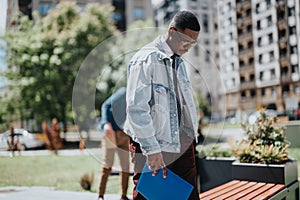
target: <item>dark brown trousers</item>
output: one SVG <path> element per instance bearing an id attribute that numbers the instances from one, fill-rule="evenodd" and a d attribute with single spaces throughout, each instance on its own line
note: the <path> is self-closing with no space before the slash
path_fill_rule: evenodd
<path id="1" fill-rule="evenodd" d="M 163 157 L 168 169 L 169 169 L 182 178 L 194 186 L 194 188 L 188 200 L 199 200 L 199 196 L 197 184 L 197 171 L 195 161 L 195 154 L 194 145 L 192 140 L 186 136 L 187 137 L 181 137 L 181 145 L 182 153 L 173 153 L 163 152 Z M 142 155 L 142 152 L 139 144 L 131 140 L 130 149 L 132 157 L 132 161 L 134 165 L 134 171 L 133 180 L 134 184 L 133 195 L 133 200 L 146 200 L 146 198 L 141 195 L 136 189 L 137 184 L 143 168 L 146 161 L 146 157 Z"/>

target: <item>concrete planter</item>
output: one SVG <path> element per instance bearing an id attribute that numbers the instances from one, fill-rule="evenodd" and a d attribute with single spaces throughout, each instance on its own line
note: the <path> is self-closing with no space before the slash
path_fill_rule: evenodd
<path id="1" fill-rule="evenodd" d="M 286 139 L 291 142 L 290 147 L 292 148 L 296 148 L 300 147 L 300 139 L 299 141 L 300 133 L 300 121 L 290 121 L 286 123 L 285 122 L 286 129 L 285 131 Z"/>
<path id="2" fill-rule="evenodd" d="M 234 179 L 250 181 L 263 182 L 279 184 L 283 184 L 287 186 L 291 185 L 292 184 L 297 181 L 298 181 L 297 162 L 296 160 L 289 160 L 287 163 L 278 165 L 257 164 L 233 162 L 232 165 L 232 178 Z"/>
<path id="3" fill-rule="evenodd" d="M 215 187 L 225 183 L 232 180 L 232 164 L 235 160 L 235 158 L 215 157 L 204 157 L 206 158 L 201 158 L 198 160 L 199 168 L 198 170 L 200 174 L 200 192 L 204 192 Z"/>

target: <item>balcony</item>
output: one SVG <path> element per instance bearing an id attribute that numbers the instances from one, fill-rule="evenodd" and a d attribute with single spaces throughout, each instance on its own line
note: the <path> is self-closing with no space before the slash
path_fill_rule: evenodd
<path id="1" fill-rule="evenodd" d="M 254 72 L 254 66 L 252 65 L 242 65 L 244 66 L 240 66 L 239 71 L 241 74 L 248 73 L 246 74 L 251 74 L 251 72 Z"/>
<path id="2" fill-rule="evenodd" d="M 299 81 L 300 79 L 299 73 L 293 72 L 295 73 L 292 73 L 291 77 L 292 81 Z"/>
<path id="3" fill-rule="evenodd" d="M 252 32 L 245 32 L 247 33 L 243 33 L 239 35 L 238 34 L 238 38 L 239 42 L 244 42 L 245 40 L 250 41 L 254 40 L 253 39 Z"/>
<path id="4" fill-rule="evenodd" d="M 287 29 L 287 21 L 284 19 L 282 19 L 278 21 L 277 24 L 279 30 L 282 30 Z"/>
<path id="5" fill-rule="evenodd" d="M 287 83 L 291 82 L 291 77 L 288 75 L 282 75 L 281 78 L 281 82 L 283 83 Z"/>
<path id="6" fill-rule="evenodd" d="M 288 7 L 292 7 L 296 5 L 295 4 L 294 1 L 296 0 L 287 0 L 287 3 Z"/>
<path id="7" fill-rule="evenodd" d="M 293 54 L 290 56 L 291 60 L 291 64 L 294 65 L 298 64 L 298 55 L 297 54 Z"/>
<path id="8" fill-rule="evenodd" d="M 296 21 L 295 16 L 292 16 L 288 17 L 288 25 L 291 26 L 291 27 L 296 25 Z"/>
<path id="9" fill-rule="evenodd" d="M 297 45 L 297 39 L 296 35 L 290 35 L 289 40 L 289 44 L 292 46 Z"/>
<path id="10" fill-rule="evenodd" d="M 240 50 L 239 53 L 239 58 L 243 58 L 245 54 L 246 55 L 253 55 L 253 48 L 248 48 L 246 49 Z"/>
<path id="11" fill-rule="evenodd" d="M 285 56 L 281 55 L 280 58 L 280 65 L 283 66 L 289 66 L 290 65 L 289 58 L 288 54 L 285 54 Z"/>
<path id="12" fill-rule="evenodd" d="M 244 82 L 240 84 L 240 90 L 244 90 L 256 88 L 255 82 L 253 81 L 251 82 Z"/>

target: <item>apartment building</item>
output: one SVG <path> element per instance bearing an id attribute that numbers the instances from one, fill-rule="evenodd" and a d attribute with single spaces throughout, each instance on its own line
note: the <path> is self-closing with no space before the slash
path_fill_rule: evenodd
<path id="1" fill-rule="evenodd" d="M 228 0 L 219 0 L 218 5 L 219 9 L 220 67 L 223 74 L 224 80 L 226 86 L 227 108 L 227 113 L 238 113 L 240 112 L 249 113 L 258 108 L 264 107 L 277 110 L 282 113 L 287 111 L 286 106 L 287 98 L 296 98 L 300 103 L 299 74 L 299 41 L 300 37 L 299 30 L 299 1 L 295 0 L 236 0 L 232 1 Z M 226 54 L 226 51 L 231 52 Z M 229 36 L 225 36 L 229 33 Z"/>
<path id="2" fill-rule="evenodd" d="M 240 85 L 239 62 L 238 35 L 237 30 L 237 26 L 236 1 L 234 0 L 219 0 L 217 5 L 218 9 L 219 47 L 219 55 L 220 71 L 222 75 L 222 79 L 225 86 L 226 94 L 226 105 L 227 115 L 233 115 L 237 112 L 240 111 L 239 106 L 241 100 L 240 93 Z"/>
<path id="3" fill-rule="evenodd" d="M 191 80 L 196 93 L 201 95 L 211 106 L 213 115 L 218 117 L 224 108 L 224 104 L 222 101 L 222 94 L 224 94 L 224 90 L 222 86 L 221 75 L 220 77 L 218 58 L 219 60 L 218 41 L 218 26 L 216 0 L 166 0 L 161 2 L 158 6 L 154 8 L 154 17 L 156 26 L 161 27 L 167 27 L 167 26 L 174 15 L 180 10 L 188 10 L 193 12 L 198 18 L 201 26 L 201 30 L 197 45 L 191 49 L 188 54 L 183 55 L 187 62 L 187 68 L 190 74 Z M 212 76 L 215 79 L 212 81 Z"/>

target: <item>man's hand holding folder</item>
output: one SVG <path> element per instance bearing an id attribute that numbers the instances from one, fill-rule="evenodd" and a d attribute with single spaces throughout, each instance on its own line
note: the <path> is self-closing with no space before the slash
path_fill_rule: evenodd
<path id="1" fill-rule="evenodd" d="M 150 170 L 153 170 L 152 176 L 156 176 L 160 168 L 162 169 L 163 178 L 166 178 L 167 176 L 167 171 L 166 166 L 164 162 L 163 157 L 161 152 L 153 154 L 147 156 L 147 163 Z"/>

